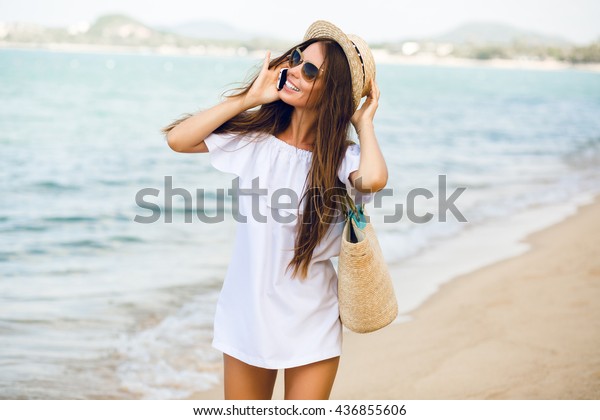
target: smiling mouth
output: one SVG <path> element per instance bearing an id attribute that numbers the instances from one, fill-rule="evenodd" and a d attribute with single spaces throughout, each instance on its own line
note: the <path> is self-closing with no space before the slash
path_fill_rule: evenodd
<path id="1" fill-rule="evenodd" d="M 288 88 L 296 92 L 300 92 L 300 89 L 299 89 L 295 86 L 288 80 L 285 84 Z"/>

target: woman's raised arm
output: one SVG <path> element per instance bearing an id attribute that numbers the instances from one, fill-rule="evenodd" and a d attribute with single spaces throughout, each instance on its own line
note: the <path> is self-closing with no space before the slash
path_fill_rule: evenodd
<path id="1" fill-rule="evenodd" d="M 235 116 L 249 108 L 244 107 L 244 97 L 232 97 L 217 105 L 193 115 L 183 120 L 168 131 L 167 136 L 167 141 L 170 148 L 176 152 L 185 153 L 207 153 L 208 149 L 204 141 L 211 133 L 224 123 Z"/>
<path id="2" fill-rule="evenodd" d="M 169 147 L 176 152 L 187 153 L 207 153 L 208 149 L 204 141 L 212 132 L 233 117 L 247 110 L 263 104 L 275 101 L 279 98 L 276 86 L 276 81 L 278 68 L 269 69 L 270 57 L 270 52 L 267 52 L 260 73 L 248 91 L 240 95 L 229 97 L 224 101 L 208 109 L 183 119 L 163 130 L 166 134 Z"/>

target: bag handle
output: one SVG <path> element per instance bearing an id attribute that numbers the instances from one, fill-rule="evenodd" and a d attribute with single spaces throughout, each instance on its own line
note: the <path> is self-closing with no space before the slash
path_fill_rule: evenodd
<path id="1" fill-rule="evenodd" d="M 364 209 L 365 205 L 361 203 L 357 205 L 354 201 L 348 194 L 343 195 L 343 202 L 346 202 L 345 220 L 352 219 L 354 220 L 358 228 L 362 230 L 366 227 L 367 223 L 366 218 L 364 214 Z"/>

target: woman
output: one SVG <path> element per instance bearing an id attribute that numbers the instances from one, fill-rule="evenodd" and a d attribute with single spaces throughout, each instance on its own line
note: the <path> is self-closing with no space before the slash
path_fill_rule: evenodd
<path id="1" fill-rule="evenodd" d="M 238 224 L 233 254 L 218 302 L 215 316 L 213 346 L 224 353 L 224 394 L 226 399 L 271 399 L 278 369 L 285 369 L 285 399 L 329 399 L 341 355 L 342 333 L 337 298 L 337 276 L 330 258 L 338 255 L 343 224 L 341 196 L 357 191 L 355 199 L 366 203 L 387 184 L 387 168 L 374 133 L 373 119 L 378 103 L 379 91 L 374 81 L 375 65 L 367 44 L 359 37 L 347 35 L 329 22 L 317 21 L 309 27 L 303 42 L 272 61 L 268 52 L 258 75 L 245 87 L 212 108 L 176 121 L 163 129 L 172 150 L 186 153 L 210 153 L 211 163 L 216 169 L 238 175 L 239 187 L 253 192 L 239 197 L 239 212 L 246 221 Z M 287 80 L 281 90 L 277 89 L 278 76 L 282 68 L 287 68 Z M 360 146 L 347 139 L 351 123 L 358 134 Z M 292 200 L 280 203 L 281 192 L 288 193 Z M 359 110 L 360 98 L 368 97 Z M 257 186 L 267 193 L 258 194 Z"/>

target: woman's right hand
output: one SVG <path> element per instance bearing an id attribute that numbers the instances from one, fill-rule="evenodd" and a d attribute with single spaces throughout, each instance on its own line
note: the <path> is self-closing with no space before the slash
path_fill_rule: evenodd
<path id="1" fill-rule="evenodd" d="M 273 102 L 279 99 L 279 94 L 276 87 L 279 71 L 279 70 L 286 65 L 282 64 L 269 70 L 270 56 L 270 51 L 267 51 L 260 73 L 244 97 L 245 108 L 249 109 L 264 104 Z"/>

